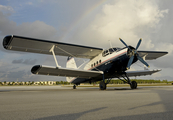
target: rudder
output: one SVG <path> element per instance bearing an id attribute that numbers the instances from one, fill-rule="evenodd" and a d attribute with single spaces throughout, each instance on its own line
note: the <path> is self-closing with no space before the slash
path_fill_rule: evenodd
<path id="1" fill-rule="evenodd" d="M 72 57 L 68 57 L 66 65 L 66 68 L 70 68 L 77 69 L 77 66 L 74 58 Z M 74 78 L 75 77 L 66 77 L 67 82 L 71 82 Z"/>

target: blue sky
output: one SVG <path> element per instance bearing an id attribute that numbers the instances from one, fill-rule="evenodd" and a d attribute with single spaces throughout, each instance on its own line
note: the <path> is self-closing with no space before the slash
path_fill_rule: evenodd
<path id="1" fill-rule="evenodd" d="M 113 46 L 120 47 L 125 47 L 119 42 L 118 38 L 121 37 L 128 45 L 136 46 L 139 38 L 143 38 L 142 44 L 139 49 L 142 50 L 151 50 L 168 51 L 169 54 L 156 60 L 151 61 L 147 61 L 151 67 L 150 69 L 161 69 L 163 71 L 152 76 L 141 77 L 145 79 L 165 79 L 172 80 L 173 77 L 172 72 L 173 63 L 172 65 L 173 54 L 172 56 L 173 48 L 172 33 L 173 25 L 172 21 L 173 15 L 172 0 L 138 0 L 140 1 L 133 0 L 129 1 L 123 0 L 86 0 L 88 1 L 80 0 L 48 0 L 50 1 L 42 0 L 0 0 L 0 37 L 1 43 L 5 36 L 10 34 L 48 40 L 65 42 L 103 48 L 105 49 L 109 47 L 108 39 L 112 41 Z M 43 55 L 28 53 L 6 51 L 0 45 L 0 81 L 29 81 L 64 80 L 64 78 L 58 77 L 37 76 L 31 74 L 30 69 L 35 65 L 50 65 L 54 66 L 55 64 L 52 56 Z M 143 69 L 141 62 L 132 66 L 132 70 Z M 65 63 L 66 57 L 58 57 L 57 57 L 61 65 L 65 67 Z"/>

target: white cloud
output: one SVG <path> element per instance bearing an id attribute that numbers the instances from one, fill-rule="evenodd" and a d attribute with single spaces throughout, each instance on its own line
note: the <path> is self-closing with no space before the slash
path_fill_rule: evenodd
<path id="1" fill-rule="evenodd" d="M 17 26 L 18 33 L 16 33 L 21 35 L 28 36 L 36 37 L 42 39 L 49 39 L 55 35 L 56 33 L 57 32 L 55 28 L 49 25 L 48 25 L 41 21 L 34 21 L 36 22 L 28 23 L 22 23 L 21 25 Z"/>
<path id="2" fill-rule="evenodd" d="M 29 5 L 33 5 L 33 3 L 32 2 L 28 2 L 25 4 Z"/>
<path id="3" fill-rule="evenodd" d="M 156 50 L 160 51 L 160 50 L 169 52 L 169 54 L 167 55 L 172 56 L 173 50 L 173 44 L 165 42 L 159 42 L 157 45 L 157 46 Z"/>
<path id="4" fill-rule="evenodd" d="M 173 44 L 166 42 L 160 42 L 155 45 L 156 47 L 156 49 L 154 50 L 161 51 L 166 51 L 169 53 L 167 55 L 161 58 L 159 58 L 159 60 L 152 61 L 153 65 L 158 67 L 161 68 L 165 68 L 163 69 L 168 68 L 172 69 L 173 67 L 172 61 L 173 57 L 173 53 L 172 55 L 173 51 Z"/>
<path id="5" fill-rule="evenodd" d="M 0 13 L 0 34 L 4 36 L 5 35 L 15 34 L 18 35 L 23 36 L 34 37 L 42 39 L 47 39 L 53 37 L 56 33 L 57 32 L 55 28 L 49 25 L 48 25 L 41 21 L 35 21 L 30 23 L 28 22 L 23 23 L 19 25 L 17 25 L 14 21 L 10 21 L 1 11 Z"/>
<path id="6" fill-rule="evenodd" d="M 6 6 L 0 5 L 0 35 L 2 36 L 11 35 L 9 34 L 14 34 L 22 36 L 35 37 L 42 39 L 54 38 L 52 37 L 55 36 L 57 31 L 55 28 L 49 25 L 48 25 L 42 21 L 36 20 L 33 22 L 24 22 L 20 24 L 17 24 L 16 22 L 9 20 L 9 18 L 5 15 L 4 11 L 7 11 L 14 12 L 13 8 L 9 6 Z"/>
<path id="7" fill-rule="evenodd" d="M 5 12 L 14 12 L 14 9 L 12 7 L 8 6 L 6 6 L 0 5 L 0 11 Z"/>
<path id="8" fill-rule="evenodd" d="M 119 36 L 120 37 L 129 44 L 133 46 L 136 46 L 137 42 L 138 42 L 139 38 L 143 38 L 143 43 L 141 46 L 142 48 L 149 49 L 153 48 L 154 46 L 149 35 L 153 30 L 154 29 L 156 29 L 157 25 L 161 19 L 162 18 L 164 17 L 164 14 L 168 13 L 168 10 L 159 10 L 158 4 L 154 1 L 147 0 L 143 1 L 139 0 L 140 1 L 132 0 L 128 0 L 130 1 L 124 0 L 120 0 L 122 1 L 117 1 L 116 0 L 114 4 L 105 4 L 102 9 L 102 12 L 97 14 L 93 22 L 89 23 L 84 30 L 80 30 L 83 32 L 77 34 L 79 35 L 76 38 L 80 36 L 80 39 L 82 39 L 86 41 L 85 43 L 89 42 L 95 45 L 105 46 L 105 44 L 108 44 L 108 39 L 110 39 L 114 41 L 114 45 L 118 46 L 122 46 L 122 45 L 118 40 Z M 148 44 L 143 44 L 146 43 Z"/>

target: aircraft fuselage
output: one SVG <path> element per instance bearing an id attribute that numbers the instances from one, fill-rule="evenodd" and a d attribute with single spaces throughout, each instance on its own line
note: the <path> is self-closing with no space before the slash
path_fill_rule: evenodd
<path id="1" fill-rule="evenodd" d="M 108 49 L 110 50 L 106 50 L 104 51 L 100 54 L 94 58 L 86 65 L 84 69 L 87 70 L 104 71 L 105 75 L 107 73 L 112 73 L 126 71 L 127 69 L 126 67 L 128 62 L 130 58 L 128 54 L 128 48 L 121 48 L 123 49 L 117 48 L 119 49 L 115 48 L 114 48 L 115 50 L 113 51 L 113 48 Z M 133 63 L 137 61 L 138 60 L 134 59 Z"/>

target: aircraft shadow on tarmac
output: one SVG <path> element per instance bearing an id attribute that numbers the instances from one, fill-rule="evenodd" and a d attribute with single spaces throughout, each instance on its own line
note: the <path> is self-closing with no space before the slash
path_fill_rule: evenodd
<path id="1" fill-rule="evenodd" d="M 37 89 L 33 88 L 34 89 L 25 89 L 27 88 L 23 89 L 0 89 L 0 92 L 16 92 L 16 91 L 20 92 L 35 91 L 121 91 L 136 90 L 144 89 L 142 88 L 133 89 L 129 88 L 125 87 L 127 88 L 119 87 L 110 87 L 105 90 L 99 90 L 99 88 L 91 87 L 89 88 L 85 87 L 87 88 L 83 88 L 71 89 L 67 88 L 69 89 L 51 89 L 49 88 L 45 89 L 41 88 Z"/>
<path id="2" fill-rule="evenodd" d="M 173 104 L 168 104 L 168 99 L 170 101 L 171 98 L 173 98 L 172 96 L 173 92 L 168 90 L 157 90 L 156 92 L 159 96 L 161 100 L 158 102 L 154 102 L 150 104 L 148 104 L 141 106 L 134 107 L 129 109 L 130 110 L 136 109 L 142 107 L 153 106 L 161 104 L 165 107 L 166 110 L 171 111 L 172 111 L 173 105 Z"/>
<path id="3" fill-rule="evenodd" d="M 136 89 L 132 89 L 129 87 L 109 87 L 105 90 L 102 91 L 124 91 L 127 90 L 128 91 L 129 90 L 133 90 L 131 91 L 136 90 L 145 90 L 150 89 L 148 90 L 155 88 L 157 88 L 155 87 L 149 86 L 151 87 L 139 87 Z M 94 87 L 96 88 L 86 88 L 82 90 L 89 90 L 89 89 L 92 90 L 98 90 L 100 89 L 98 88 Z M 159 88 L 159 86 L 157 87 L 158 88 Z M 79 89 L 75 89 L 78 90 L 79 90 Z M 80 89 L 81 90 L 83 89 Z M 100 90 L 101 91 L 103 90 Z"/>
<path id="4" fill-rule="evenodd" d="M 113 117 L 106 119 L 102 119 L 105 120 L 145 120 L 149 119 L 156 120 L 170 120 L 173 116 L 172 112 L 163 112 L 161 113 L 154 113 L 144 114 L 138 115 L 124 116 Z"/>
<path id="5" fill-rule="evenodd" d="M 75 120 L 82 116 L 83 115 L 89 113 L 95 112 L 101 110 L 108 108 L 106 107 L 102 107 L 100 108 L 92 109 L 90 110 L 77 113 L 67 114 L 58 115 L 47 117 L 39 118 L 34 120 L 70 120 L 68 119 L 72 120 Z"/>
<path id="6" fill-rule="evenodd" d="M 115 88 L 112 90 L 133 90 L 130 88 Z"/>
<path id="7" fill-rule="evenodd" d="M 168 120 L 173 117 L 173 115 L 171 111 L 169 112 L 155 113 L 145 114 L 139 115 L 123 116 L 113 117 L 105 119 L 102 120 L 113 120 L 117 119 L 122 120 L 132 120 L 136 119 L 137 120 L 137 119 L 141 120 L 152 119 L 164 119 Z M 106 108 L 108 107 L 101 107 L 103 108 L 99 108 L 86 111 L 77 113 L 67 114 L 58 115 L 54 116 L 46 117 L 35 119 L 36 120 L 68 120 L 68 119 L 72 120 L 76 120 L 81 117 L 82 117 L 82 115 L 89 113 L 90 113 L 101 110 Z M 101 119 L 103 118 L 98 118 Z"/>
<path id="8" fill-rule="evenodd" d="M 142 114 L 135 115 L 123 116 L 112 117 L 105 119 L 108 120 L 113 120 L 117 119 L 128 120 L 141 119 L 139 120 L 153 119 L 157 119 L 161 120 L 164 119 L 168 120 L 172 118 L 173 116 L 172 112 L 173 104 L 167 104 L 169 100 L 169 103 L 171 103 L 170 100 L 171 100 L 170 98 L 172 95 L 173 91 L 171 90 L 172 91 L 164 90 L 156 90 L 158 91 L 152 90 L 159 95 L 160 99 L 160 101 L 159 102 L 155 102 L 141 106 L 134 107 L 129 109 L 130 110 L 137 109 L 137 108 L 149 106 L 149 107 L 161 104 L 165 107 L 165 112 L 154 113 Z M 39 118 L 35 120 L 45 120 L 50 119 L 48 120 L 61 119 L 71 119 L 75 120 L 81 117 L 85 114 L 89 113 L 91 114 L 97 111 L 103 110 L 109 108 L 107 107 L 103 107 L 99 108 L 93 109 L 90 110 L 77 113 L 67 114 L 58 115 L 47 117 Z M 118 90 L 129 90 L 131 89 L 125 88 L 118 88 Z M 101 117 L 100 119 L 102 119 Z"/>
<path id="9" fill-rule="evenodd" d="M 153 106 L 162 104 L 164 106 L 165 110 L 165 112 L 153 113 L 146 114 L 136 115 L 126 116 L 112 117 L 105 120 L 113 120 L 117 119 L 126 120 L 132 120 L 136 119 L 139 120 L 137 119 L 144 120 L 148 119 L 161 120 L 169 120 L 173 118 L 172 110 L 173 106 L 173 104 L 168 104 L 168 102 L 171 103 L 169 102 L 173 100 L 170 98 L 173 98 L 172 96 L 173 92 L 172 90 L 168 91 L 170 90 L 157 90 L 156 92 L 159 96 L 160 97 L 160 101 L 158 102 L 154 102 L 150 104 L 148 104 L 141 106 L 134 107 L 129 109 L 130 110 L 131 110 L 144 107 L 151 107 Z"/>
<path id="10" fill-rule="evenodd" d="M 102 91 L 119 91 L 123 90 L 121 91 L 126 90 L 134 90 L 143 89 L 141 88 L 134 89 L 128 88 L 124 88 L 126 87 L 122 88 L 124 87 L 109 87 L 105 90 Z M 99 88 L 85 88 L 87 89 L 94 90 L 95 89 L 99 90 Z M 101 91 L 101 90 L 100 89 L 100 91 Z"/>

